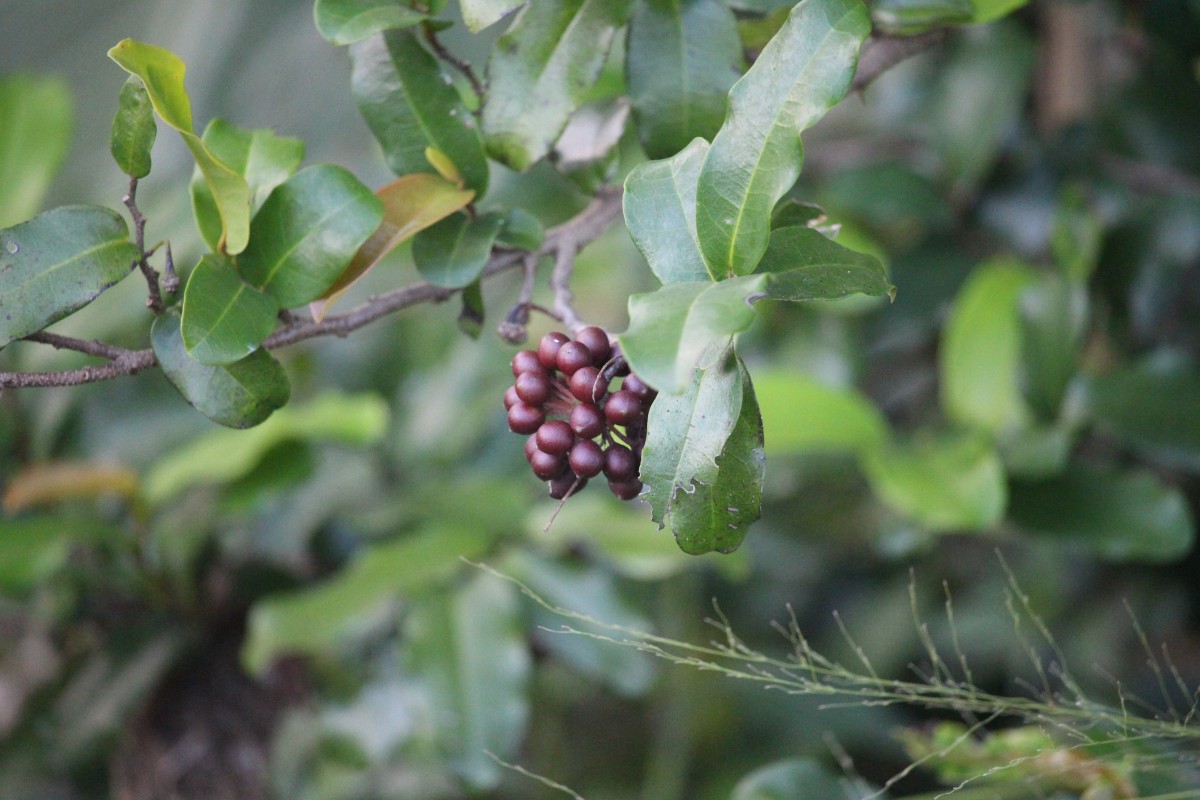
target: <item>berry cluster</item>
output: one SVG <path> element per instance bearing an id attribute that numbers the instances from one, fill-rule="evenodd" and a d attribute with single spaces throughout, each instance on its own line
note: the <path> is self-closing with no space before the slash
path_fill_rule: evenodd
<path id="1" fill-rule="evenodd" d="M 581 329 L 574 340 L 557 331 L 543 336 L 536 350 L 522 350 L 513 357 L 511 364 L 516 383 L 505 391 L 504 402 L 512 432 L 529 435 L 524 451 L 534 474 L 549 482 L 550 495 L 559 500 L 582 489 L 590 479 L 603 473 L 613 494 L 624 501 L 636 498 L 642 489 L 639 472 L 646 431 L 646 415 L 656 393 L 632 373 L 604 331 L 596 326 Z M 610 393 L 610 382 L 622 377 L 620 387 Z"/>

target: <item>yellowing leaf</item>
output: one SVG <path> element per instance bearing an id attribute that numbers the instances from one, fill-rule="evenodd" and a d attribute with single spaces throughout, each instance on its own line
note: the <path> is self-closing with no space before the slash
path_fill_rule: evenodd
<path id="1" fill-rule="evenodd" d="M 378 190 L 376 194 L 384 204 L 384 218 L 379 228 L 360 248 L 345 271 L 322 298 L 310 303 L 310 310 L 315 320 L 322 320 L 332 304 L 397 246 L 417 233 L 467 205 L 474 197 L 474 190 L 459 188 L 434 174 L 417 173 L 404 176 Z"/>
<path id="2" fill-rule="evenodd" d="M 426 159 L 444 179 L 461 188 L 463 184 L 463 179 L 457 167 L 453 161 L 446 153 L 429 145 L 425 150 Z"/>
<path id="3" fill-rule="evenodd" d="M 138 475 L 133 469 L 117 465 L 62 461 L 33 465 L 17 473 L 8 484 L 3 495 L 3 510 L 8 513 L 16 513 L 34 507 L 61 501 L 93 498 L 104 495 L 116 495 L 127 498 L 134 496 L 138 489 Z"/>

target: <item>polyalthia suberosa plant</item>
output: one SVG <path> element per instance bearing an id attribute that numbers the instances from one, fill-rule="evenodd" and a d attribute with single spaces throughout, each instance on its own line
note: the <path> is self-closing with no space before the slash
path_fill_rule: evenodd
<path id="1" fill-rule="evenodd" d="M 108 54 L 128 74 L 110 139 L 114 157 L 130 179 L 126 204 L 135 227 L 132 242 L 123 217 L 101 206 L 60 207 L 0 232 L 0 347 L 19 339 L 79 351 L 107 362 L 57 373 L 0 372 L 0 388 L 65 386 L 118 377 L 158 365 L 187 401 L 218 424 L 255 426 L 289 400 L 288 377 L 270 351 L 317 335 L 344 335 L 399 308 L 461 295 L 464 323 L 479 322 L 483 280 L 501 271 L 524 268 L 527 280 L 499 332 L 512 343 L 524 342 L 539 258 L 552 257 L 553 315 L 564 328 L 513 359 L 515 384 L 505 399 L 511 429 L 532 436 L 526 451 L 533 470 L 561 498 L 603 472 L 617 498 L 643 497 L 687 553 L 734 550 L 758 515 L 764 470 L 762 425 L 750 377 L 736 349 L 736 336 L 754 321 L 759 300 L 802 301 L 891 291 L 880 261 L 836 244 L 818 214 L 788 195 L 803 164 L 801 134 L 854 87 L 919 48 L 898 38 L 876 37 L 871 67 L 855 74 L 872 22 L 861 0 L 805 0 L 793 8 L 747 69 L 733 10 L 720 0 L 686 2 L 683 15 L 670 3 L 623 0 L 459 3 L 466 26 L 474 33 L 516 13 L 490 55 L 484 78 L 442 43 L 443 4 L 317 0 L 316 28 L 332 44 L 349 46 L 352 93 L 397 180 L 373 192 L 340 166 L 323 164 L 301 168 L 303 143 L 262 130 L 244 130 L 218 118 L 196 135 L 181 60 L 159 47 L 125 39 Z M 179 133 L 196 163 L 191 192 L 196 222 L 209 251 L 189 265 L 182 293 L 166 246 L 164 276 L 151 266 L 136 186 L 149 172 L 157 118 Z M 577 317 L 569 290 L 576 253 L 612 224 L 623 209 L 625 226 L 663 287 L 629 298 L 629 327 L 614 338 Z M 135 269 L 149 285 L 150 348 L 136 350 L 44 332 Z M 595 198 L 577 216 L 548 231 L 526 210 L 488 205 L 489 158 L 520 172 L 546 159 Z M 340 296 L 396 246 L 411 238 L 414 263 L 426 282 L 393 289 L 341 314 L 327 313 Z M 623 29 L 626 97 L 589 98 Z M 622 190 L 613 184 L 617 141 L 632 123 L 650 160 L 629 171 Z"/>

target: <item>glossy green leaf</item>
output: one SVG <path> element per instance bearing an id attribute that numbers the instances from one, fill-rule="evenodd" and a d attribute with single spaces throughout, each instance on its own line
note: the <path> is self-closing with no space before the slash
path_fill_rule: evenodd
<path id="1" fill-rule="evenodd" d="M 317 29 L 323 38 L 335 45 L 348 45 L 385 30 L 408 28 L 428 19 L 429 15 L 397 0 L 315 0 L 314 17 Z"/>
<path id="2" fill-rule="evenodd" d="M 129 273 L 138 254 L 136 246 L 129 241 L 126 223 L 118 214 L 106 208 L 90 206 L 65 206 L 45 212 L 28 221 L 0 231 L 0 348 L 14 340 L 39 331 L 87 304 Z"/>
<path id="3" fill-rule="evenodd" d="M 486 265 L 503 219 L 499 214 L 491 213 L 471 218 L 461 214 L 449 217 L 418 233 L 413 240 L 413 260 L 420 274 L 431 284 L 447 288 L 461 288 L 477 280 Z"/>
<path id="4" fill-rule="evenodd" d="M 874 20 L 879 29 L 893 35 L 909 36 L 921 33 L 935 27 L 971 22 L 975 11 L 970 0 L 876 0 L 872 10 Z"/>
<path id="5" fill-rule="evenodd" d="M 1075 464 L 1059 478 L 1035 482 L 1015 482 L 1012 487 L 1009 514 L 1011 519 L 1030 534 L 1061 544 L 1078 546 L 1109 560 L 1174 561 L 1188 553 L 1195 539 L 1195 524 L 1182 491 L 1164 483 L 1149 470 L 1137 469 L 1122 471 Z"/>
<path id="6" fill-rule="evenodd" d="M 70 144 L 73 116 L 71 92 L 62 79 L 21 74 L 14 74 L 0 78 L 0 188 L 0 227 L 10 226 L 29 219 L 41 209 L 44 198 L 65 157 Z"/>
<path id="7" fill-rule="evenodd" d="M 757 374 L 754 383 L 763 421 L 767 455 L 771 456 L 788 454 L 840 452 L 857 453 L 883 444 L 888 436 L 887 424 L 879 410 L 865 397 L 853 389 L 832 387 L 800 373 L 776 369 Z"/>
<path id="8" fill-rule="evenodd" d="M 257 290 L 242 279 L 227 259 L 214 255 L 205 255 L 189 277 L 183 300 L 181 334 L 189 355 L 201 363 L 210 365 L 229 364 L 248 356 L 269 336 L 276 326 L 279 305 L 273 296 Z"/>
<path id="9" fill-rule="evenodd" d="M 839 299 L 855 293 L 877 296 L 894 292 L 881 261 L 874 256 L 848 248 L 830 239 L 815 229 L 805 226 L 790 226 L 774 229 L 770 235 L 770 242 L 755 272 L 767 275 L 767 294 L 772 299 L 790 301 Z"/>
<path id="10" fill-rule="evenodd" d="M 250 230 L 250 188 L 241 176 L 214 156 L 194 131 L 190 102 L 184 86 L 185 65 L 175 54 L 162 48 L 126 38 L 108 51 L 109 57 L 126 71 L 142 80 L 152 104 L 161 119 L 179 132 L 209 187 L 217 207 L 223 228 L 217 250 L 232 255 L 239 253 L 247 246 Z"/>
<path id="11" fill-rule="evenodd" d="M 630 18 L 626 57 L 627 80 L 643 148 L 651 158 L 666 158 L 681 150 L 696 137 L 712 140 L 725 117 L 727 92 L 740 76 L 744 63 L 734 15 L 726 5 L 718 0 L 640 0 Z"/>
<path id="12" fill-rule="evenodd" d="M 729 553 L 739 547 L 747 532 L 748 526 L 760 517 L 765 467 L 763 423 L 749 376 L 739 359 L 742 381 L 742 401 L 736 423 L 716 460 L 717 472 L 711 484 L 697 484 L 677 490 L 667 514 L 667 523 L 674 533 L 677 543 L 684 552 L 695 555 L 711 552 Z M 699 424 L 704 424 L 704 420 L 693 420 Z"/>
<path id="13" fill-rule="evenodd" d="M 359 42 L 351 47 L 353 93 L 361 113 L 381 146 L 388 166 L 397 176 L 430 171 L 425 149 L 432 147 L 453 162 L 467 186 L 481 196 L 487 190 L 488 166 L 477 121 L 467 109 L 435 58 L 418 41 L 411 31 L 390 31 Z"/>
<path id="14" fill-rule="evenodd" d="M 246 130 L 218 118 L 209 122 L 201 140 L 213 155 L 245 179 L 250 190 L 252 212 L 257 211 L 272 191 L 296 171 L 303 159 L 305 147 L 303 142 L 294 138 L 278 136 L 268 129 Z M 214 251 L 218 248 L 222 229 L 219 211 L 203 172 L 197 169 L 192 179 L 190 187 L 194 213 L 199 231 L 206 242 Z"/>
<path id="15" fill-rule="evenodd" d="M 545 230 L 540 220 L 531 213 L 520 207 L 514 207 L 509 209 L 504 217 L 499 231 L 497 235 L 497 241 L 515 248 L 532 251 L 540 247 L 544 239 Z"/>
<path id="16" fill-rule="evenodd" d="M 977 23 L 987 23 L 1003 17 L 1028 4 L 1029 0 L 971 0 L 974 11 L 973 21 Z"/>
<path id="17" fill-rule="evenodd" d="M 110 150 L 119 168 L 132 178 L 142 178 L 149 174 L 151 167 L 151 151 L 157 132 L 153 108 L 144 85 L 140 79 L 131 75 L 122 87 L 119 97 L 118 110 L 114 118 L 110 140 Z"/>
<path id="18" fill-rule="evenodd" d="M 943 330 L 939 356 L 941 403 L 948 417 L 955 422 L 978 426 L 995 433 L 1021 428 L 1029 422 L 1029 410 L 1020 391 L 1021 328 L 1017 304 L 1021 294 L 1034 278 L 1034 273 L 1021 262 L 994 261 L 977 267 L 959 293 Z"/>
<path id="19" fill-rule="evenodd" d="M 525 4 L 526 0 L 460 0 L 460 9 L 466 26 L 472 33 L 476 33 L 496 23 L 521 6 Z"/>
<path id="20" fill-rule="evenodd" d="M 1059 275 L 1041 275 L 1023 290 L 1018 300 L 1021 339 L 1022 385 L 1024 398 L 1042 419 L 1053 420 L 1058 418 L 1061 405 L 1069 384 L 1075 376 L 1088 318 L 1088 298 L 1084 288 Z"/>
<path id="21" fill-rule="evenodd" d="M 154 505 L 166 501 L 190 486 L 227 484 L 247 475 L 258 466 L 269 452 L 289 441 L 317 442 L 328 441 L 355 446 L 365 446 L 380 441 L 386 430 L 390 416 L 386 402 L 375 394 L 348 395 L 328 392 L 302 404 L 293 404 L 281 409 L 265 423 L 247 431 L 213 430 L 170 452 L 154 463 L 146 473 L 143 488 L 146 498 Z"/>
<path id="22" fill-rule="evenodd" d="M 1086 384 L 1086 406 L 1102 430 L 1130 444 L 1158 461 L 1193 471 L 1200 471 L 1200 390 L 1200 370 L 1195 361 L 1178 353 L 1164 352 L 1138 363 L 1090 378 Z"/>
<path id="23" fill-rule="evenodd" d="M 477 279 L 463 288 L 460 294 L 461 308 L 456 323 L 460 331 L 473 339 L 478 339 L 482 333 L 485 320 L 485 307 L 482 293 L 481 280 Z"/>
<path id="24" fill-rule="evenodd" d="M 842 781 L 828 770 L 810 759 L 787 759 L 758 769 L 743 777 L 734 788 L 730 800 L 845 800 L 847 793 Z"/>
<path id="25" fill-rule="evenodd" d="M 625 23 L 631 0 L 564 0 L 552 3 L 531 3 L 520 13 L 510 30 L 499 39 L 490 57 L 488 69 L 488 93 L 482 116 L 486 143 L 490 155 L 521 172 L 546 155 L 566 125 L 571 113 L 585 100 L 585 94 L 599 76 L 618 29 Z"/>
<path id="26" fill-rule="evenodd" d="M 275 188 L 253 220 L 251 243 L 237 260 L 239 271 L 249 283 L 273 295 L 284 309 L 299 306 L 321 297 L 342 274 L 358 250 L 379 227 L 384 213 L 382 202 L 343 167 L 324 164 L 304 169 Z"/>
<path id="27" fill-rule="evenodd" d="M 335 658 L 342 645 L 373 622 L 373 614 L 398 595 L 420 592 L 447 580 L 460 570 L 463 558 L 473 559 L 481 556 L 490 544 L 491 534 L 456 526 L 438 526 L 368 547 L 333 577 L 299 591 L 268 597 L 254 605 L 249 614 L 247 637 L 242 652 L 242 660 L 249 672 L 260 673 L 268 668 L 275 657 L 287 654 L 303 654 Z"/>
<path id="28" fill-rule="evenodd" d="M 869 482 L 879 498 L 902 514 L 932 531 L 980 530 L 995 525 L 1004 514 L 1007 496 L 1003 467 L 991 443 L 983 435 L 944 435 L 919 437 L 907 442 L 896 442 L 868 451 L 861 460 Z"/>
<path id="29" fill-rule="evenodd" d="M 631 236 L 655 275 L 664 284 L 686 281 L 706 281 L 712 279 L 700 251 L 695 226 L 696 187 L 701 165 L 708 149 L 708 143 L 702 139 L 696 139 L 671 158 L 639 164 L 627 176 L 622 200 L 625 222 Z"/>
<path id="30" fill-rule="evenodd" d="M 192 406 L 215 422 L 233 428 L 249 428 L 263 422 L 272 412 L 286 404 L 290 394 L 290 385 L 281 364 L 261 348 L 239 362 L 220 366 L 203 365 L 188 355 L 180 331 L 180 315 L 172 310 L 156 318 L 151 331 L 151 341 L 157 359 L 166 377 Z"/>
<path id="31" fill-rule="evenodd" d="M 475 195 L 474 191 L 457 187 L 437 175 L 426 173 L 416 173 L 402 177 L 378 190 L 376 194 L 383 204 L 384 214 L 382 223 L 358 250 L 349 264 L 334 283 L 321 298 L 310 305 L 312 316 L 318 321 L 322 320 L 332 304 L 397 246 L 417 233 L 467 205 Z"/>
<path id="32" fill-rule="evenodd" d="M 781 31 L 773 38 L 744 77 L 735 84 L 729 95 L 729 112 L 704 161 L 698 183 L 696 225 L 701 249 L 712 274 L 733 276 L 751 273 L 768 246 L 771 213 L 776 203 L 798 178 L 803 156 L 801 134 L 844 96 L 855 73 L 859 48 L 870 29 L 870 20 L 860 0 L 805 0 L 795 7 Z"/>
<path id="33" fill-rule="evenodd" d="M 629 299 L 630 324 L 627 330 L 618 337 L 624 354 L 634 371 L 650 385 L 665 393 L 678 393 L 686 390 L 697 362 L 706 351 L 750 326 L 757 314 L 751 304 L 762 296 L 766 282 L 765 276 L 746 276 L 715 283 L 688 282 L 667 284 L 653 293 L 632 295 Z"/>
<path id="34" fill-rule="evenodd" d="M 487 755 L 488 751 L 506 759 L 513 758 L 523 739 L 530 711 L 528 692 L 531 663 L 515 585 L 496 576 L 480 573 L 461 586 L 415 598 L 405 624 L 405 666 L 415 682 L 430 692 L 434 704 L 435 742 L 462 778 L 475 789 L 495 788 L 505 770 Z"/>

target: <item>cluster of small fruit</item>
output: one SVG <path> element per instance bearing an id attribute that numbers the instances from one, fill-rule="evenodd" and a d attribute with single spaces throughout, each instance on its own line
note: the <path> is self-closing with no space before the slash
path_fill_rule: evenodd
<path id="1" fill-rule="evenodd" d="M 540 340 L 537 350 L 521 350 L 511 361 L 515 384 L 506 390 L 504 398 L 510 431 L 529 436 L 524 450 L 534 475 L 549 482 L 551 496 L 559 500 L 580 491 L 590 479 L 603 473 L 613 494 L 624 501 L 638 497 L 642 488 L 639 472 L 646 431 L 646 417 L 656 393 L 635 375 L 602 329 L 588 326 L 578 332 L 574 341 L 561 332 L 550 332 Z M 610 385 L 617 378 L 622 378 L 619 388 L 610 392 Z"/>

